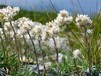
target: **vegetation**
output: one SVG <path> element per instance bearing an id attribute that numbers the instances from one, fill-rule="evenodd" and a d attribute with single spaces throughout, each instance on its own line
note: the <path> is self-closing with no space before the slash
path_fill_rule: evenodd
<path id="1" fill-rule="evenodd" d="M 57 14 L 53 12 L 37 12 L 21 10 L 19 13 L 19 8 L 6 7 L 4 9 L 8 10 L 7 15 L 1 8 L 0 11 L 0 26 L 1 24 L 0 33 L 0 75 L 3 76 L 7 75 L 14 76 L 65 76 L 70 76 L 74 75 L 81 76 L 98 76 L 101 70 L 101 19 L 101 14 L 96 14 L 95 16 L 91 16 L 91 20 L 87 15 L 81 15 L 71 16 L 68 12 L 64 10 Z M 10 12 L 13 11 L 12 13 Z"/>
<path id="2" fill-rule="evenodd" d="M 46 12 L 32 11 L 21 10 L 14 18 L 15 19 L 17 19 L 21 17 L 26 17 L 32 20 L 32 21 L 36 21 L 41 23 L 44 24 L 47 22 L 48 22 L 54 19 L 55 17 L 56 19 L 57 14 L 54 12 L 47 12 L 46 10 Z"/>

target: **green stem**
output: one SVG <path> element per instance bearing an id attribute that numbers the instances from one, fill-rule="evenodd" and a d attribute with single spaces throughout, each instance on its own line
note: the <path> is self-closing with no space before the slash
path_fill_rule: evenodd
<path id="1" fill-rule="evenodd" d="M 59 55 L 58 57 L 58 50 L 55 38 L 53 36 L 54 46 L 56 53 L 56 58 L 57 64 L 59 62 L 58 59 Z"/>
<path id="2" fill-rule="evenodd" d="M 29 29 L 26 29 L 29 36 L 31 40 L 33 47 L 34 51 L 33 51 L 35 56 L 37 67 L 38 71 L 38 75 L 40 75 L 39 67 L 38 58 L 35 46 L 35 44 L 28 30 Z"/>
<path id="3" fill-rule="evenodd" d="M 44 63 L 45 59 L 45 52 L 42 48 L 41 45 L 41 40 L 38 40 L 39 44 L 39 47 L 42 52 L 43 63 L 44 69 L 44 76 L 47 76 L 45 75 L 46 71 L 46 68 Z"/>
<path id="4" fill-rule="evenodd" d="M 15 43 L 16 50 L 14 50 L 18 52 L 18 60 L 20 63 L 20 58 L 19 53 L 20 55 L 19 51 L 20 53 L 19 49 L 18 44 L 17 46 L 18 42 L 16 37 L 16 33 L 11 21 L 10 20 L 10 25 L 12 29 L 14 34 L 14 38 L 15 40 L 14 39 Z M 18 63 L 18 65 L 19 65 L 19 64 Z"/>
<path id="5" fill-rule="evenodd" d="M 54 46 L 56 52 L 56 56 L 57 66 L 57 70 L 58 76 L 59 76 L 59 63 L 58 65 L 59 61 L 58 58 L 59 58 L 57 45 L 56 42 L 55 38 L 53 36 Z"/>
<path id="6" fill-rule="evenodd" d="M 8 44 L 8 40 L 4 29 L 3 23 L 1 23 L 3 34 L 5 38 L 6 44 L 6 48 Z"/>

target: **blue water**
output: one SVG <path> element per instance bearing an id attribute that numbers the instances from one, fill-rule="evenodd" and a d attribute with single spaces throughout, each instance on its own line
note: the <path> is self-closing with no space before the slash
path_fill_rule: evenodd
<path id="1" fill-rule="evenodd" d="M 100 10 L 101 0 L 51 0 L 57 11 L 59 11 L 63 9 L 65 9 L 69 11 L 69 12 L 73 12 L 78 11 L 81 13 L 89 14 L 93 13 L 98 12 L 99 8 Z M 18 6 L 23 9 L 30 10 L 45 11 L 54 11 L 54 10 L 49 0 L 0 0 L 0 4 L 10 5 L 17 6 Z"/>

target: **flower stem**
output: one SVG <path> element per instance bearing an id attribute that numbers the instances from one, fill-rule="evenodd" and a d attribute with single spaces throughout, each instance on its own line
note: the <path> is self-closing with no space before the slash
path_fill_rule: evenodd
<path id="1" fill-rule="evenodd" d="M 38 40 L 39 44 L 39 47 L 42 52 L 43 63 L 44 69 L 44 76 L 47 76 L 45 75 L 46 71 L 46 68 L 44 63 L 45 59 L 45 52 L 42 48 L 41 45 L 41 40 Z"/>
<path id="2" fill-rule="evenodd" d="M 35 44 L 28 30 L 29 29 L 26 29 L 29 36 L 31 40 L 33 47 L 34 51 L 33 51 L 35 55 L 36 62 L 38 71 L 38 75 L 40 75 L 39 67 L 38 58 L 35 46 Z"/>
<path id="3" fill-rule="evenodd" d="M 8 44 L 8 40 L 5 32 L 4 27 L 3 25 L 5 24 L 1 23 L 3 34 L 5 38 L 6 44 L 6 48 Z"/>
<path id="4" fill-rule="evenodd" d="M 58 59 L 59 55 L 58 57 L 58 48 L 57 47 L 55 38 L 53 36 L 54 46 L 56 53 L 56 58 L 57 64 L 59 62 Z"/>

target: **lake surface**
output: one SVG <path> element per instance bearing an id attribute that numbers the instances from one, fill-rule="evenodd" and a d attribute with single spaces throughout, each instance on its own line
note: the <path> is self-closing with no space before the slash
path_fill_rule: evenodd
<path id="1" fill-rule="evenodd" d="M 56 10 L 59 11 L 63 9 L 65 9 L 69 11 L 69 12 L 73 12 L 78 11 L 81 13 L 85 13 L 88 14 L 98 12 L 98 11 L 100 8 L 101 4 L 101 0 L 51 0 L 51 1 L 53 4 Z M 51 3 L 50 4 L 50 0 L 0 0 L 0 4 L 10 5 L 17 6 L 21 7 L 23 9 L 30 10 L 45 11 L 54 11 L 54 9 Z"/>

